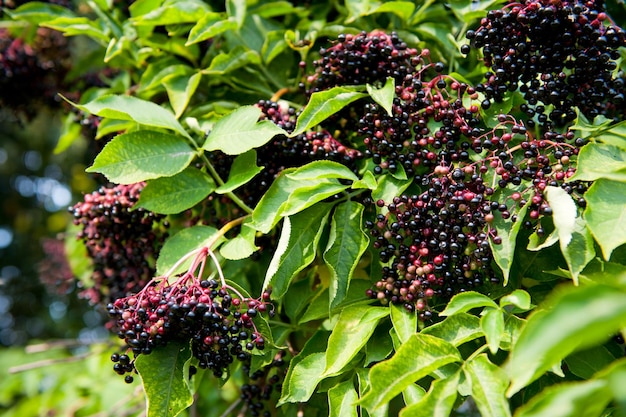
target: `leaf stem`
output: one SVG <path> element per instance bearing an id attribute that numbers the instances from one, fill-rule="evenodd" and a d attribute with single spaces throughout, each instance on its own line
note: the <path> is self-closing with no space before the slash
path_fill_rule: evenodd
<path id="1" fill-rule="evenodd" d="M 208 170 L 211 175 L 218 184 L 220 186 L 224 184 L 224 182 L 211 163 L 203 152 L 200 156 Z M 225 195 L 229 197 L 235 204 L 247 213 L 250 214 L 253 212 L 253 209 L 248 206 L 236 195 L 231 191 L 225 194 Z"/>

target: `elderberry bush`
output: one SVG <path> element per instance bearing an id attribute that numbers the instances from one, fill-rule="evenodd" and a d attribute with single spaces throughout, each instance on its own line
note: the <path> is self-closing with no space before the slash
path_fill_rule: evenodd
<path id="1" fill-rule="evenodd" d="M 83 241 L 93 265 L 93 272 L 91 278 L 92 286 L 82 289 L 82 296 L 88 299 L 94 304 L 105 305 L 139 291 L 146 285 L 154 274 L 154 261 L 167 234 L 166 229 L 168 224 L 162 216 L 134 206 L 145 183 L 137 183 L 129 185 L 105 186 L 90 194 L 86 194 L 83 200 L 69 209 L 74 218 L 73 223 L 81 228 L 76 238 Z"/>

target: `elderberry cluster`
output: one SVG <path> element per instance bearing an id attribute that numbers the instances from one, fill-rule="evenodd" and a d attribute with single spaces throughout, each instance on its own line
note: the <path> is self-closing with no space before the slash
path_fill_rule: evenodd
<path id="1" fill-rule="evenodd" d="M 600 114 L 610 118 L 624 116 L 624 75 L 613 76 L 620 56 L 619 48 L 626 45 L 626 36 L 623 30 L 610 22 L 600 1 L 573 0 L 526 0 L 509 4 L 502 9 L 490 11 L 482 20 L 479 29 L 465 33 L 472 46 L 482 49 L 485 64 L 489 69 L 485 75 L 486 81 L 476 88 L 487 97 L 482 107 L 488 108 L 491 100 L 501 102 L 508 92 L 519 89 L 527 103 L 522 108 L 531 118 L 537 114 L 537 119 L 541 124 L 549 121 L 558 126 L 563 126 L 576 119 L 576 108 L 591 119 Z M 466 44 L 461 51 L 468 54 L 470 47 Z"/>
<path id="2" fill-rule="evenodd" d="M 305 91 L 309 97 L 312 93 L 326 90 L 336 86 L 375 84 L 384 83 L 389 76 L 395 80 L 395 85 L 401 85 L 411 79 L 416 70 L 421 64 L 421 58 L 416 48 L 411 48 L 394 32 L 387 34 L 381 31 L 363 32 L 356 35 L 346 34 L 339 35 L 336 43 L 330 47 L 320 49 L 321 58 L 314 62 L 315 70 L 314 74 L 307 77 L 306 81 L 309 86 Z"/>
<path id="3" fill-rule="evenodd" d="M 222 377 L 235 359 L 244 362 L 249 361 L 252 349 L 264 350 L 265 346 L 265 339 L 256 329 L 253 320 L 260 314 L 268 311 L 269 292 L 265 292 L 261 300 L 247 299 L 224 285 L 220 286 L 216 280 L 201 280 L 188 272 L 170 285 L 165 278 L 159 282 L 153 281 L 137 294 L 118 299 L 107 306 L 110 317 L 115 320 L 119 337 L 125 341 L 127 350 L 132 350 L 134 358 L 117 354 L 113 354 L 114 371 L 121 375 L 125 375 L 134 371 L 134 362 L 139 354 L 150 354 L 152 350 L 173 341 L 191 342 L 193 356 L 198 359 L 200 368 L 211 370 L 216 377 Z M 132 382 L 132 375 L 126 375 L 126 382 Z"/>
<path id="4" fill-rule="evenodd" d="M 254 417 L 258 416 L 269 417 L 273 415 L 271 411 L 275 404 L 269 402 L 281 394 L 282 385 L 287 369 L 285 369 L 285 361 L 286 351 L 279 350 L 270 364 L 254 372 L 250 373 L 250 366 L 246 364 L 242 367 L 244 372 L 248 377 L 248 381 L 241 386 L 241 397 L 250 416 Z"/>
<path id="5" fill-rule="evenodd" d="M 41 104 L 52 106 L 57 105 L 56 95 L 62 88 L 63 80 L 70 67 L 70 56 L 67 39 L 59 32 L 46 28 L 38 28 L 32 41 L 27 41 L 23 38 L 12 34 L 8 29 L 0 28 L 0 92 L 0 107 L 6 107 L 17 111 L 29 117 L 35 116 L 36 110 L 32 105 Z"/>
<path id="6" fill-rule="evenodd" d="M 74 218 L 73 223 L 81 228 L 76 238 L 83 240 L 87 250 L 87 254 L 93 262 L 92 287 L 83 290 L 82 295 L 95 304 L 105 304 L 137 292 L 146 285 L 155 272 L 154 263 L 167 233 L 163 230 L 168 224 L 164 217 L 141 208 L 134 209 L 145 183 L 138 183 L 129 185 L 104 186 L 92 193 L 84 195 L 84 200 L 69 208 Z"/>

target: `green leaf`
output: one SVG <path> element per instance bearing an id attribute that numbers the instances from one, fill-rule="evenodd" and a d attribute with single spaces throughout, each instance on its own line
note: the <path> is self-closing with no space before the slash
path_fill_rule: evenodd
<path id="1" fill-rule="evenodd" d="M 527 311 L 532 308 L 531 299 L 530 295 L 525 291 L 520 289 L 516 289 L 511 293 L 502 297 L 499 302 L 500 307 L 503 307 L 511 305 L 514 306 L 523 311 Z"/>
<path id="2" fill-rule="evenodd" d="M 504 280 L 503 285 L 506 286 L 508 282 L 510 272 L 514 257 L 516 244 L 516 239 L 523 222 L 520 220 L 513 222 L 511 218 L 505 220 L 501 216 L 497 215 L 491 225 L 497 232 L 497 236 L 501 236 L 502 242 L 499 244 L 494 244 L 492 235 L 490 235 L 491 248 L 493 253 L 494 259 L 503 272 Z M 524 219 L 528 207 L 528 203 L 521 208 L 517 214 L 517 219 Z M 505 189 L 506 193 L 501 194 L 501 198 L 505 199 L 505 194 L 512 193 L 511 190 Z"/>
<path id="3" fill-rule="evenodd" d="M 562 248 L 570 242 L 575 226 L 577 215 L 577 207 L 571 196 L 561 187 L 548 186 L 545 190 L 545 196 L 547 201 L 553 212 L 553 216 L 552 218 L 560 240 Z"/>
<path id="4" fill-rule="evenodd" d="M 351 201 L 346 201 L 336 207 L 332 217 L 329 237 L 327 245 L 322 257 L 331 272 L 329 293 L 330 309 L 334 308 L 345 299 L 353 275 L 359 261 L 367 248 L 369 240 L 367 235 L 361 229 L 361 225 L 364 208 L 362 204 Z"/>
<path id="5" fill-rule="evenodd" d="M 588 285 L 583 287 L 565 287 L 554 291 L 546 301 L 543 309 L 537 310 L 530 316 L 524 329 L 512 349 L 506 368 L 512 382 L 507 394 L 512 395 L 550 369 L 571 353 L 602 342 L 621 328 L 626 319 L 626 293 L 613 287 L 601 285 Z"/>
<path id="6" fill-rule="evenodd" d="M 555 229 L 558 234 L 561 250 L 567 263 L 573 279 L 576 284 L 578 281 L 578 275 L 591 260 L 595 256 L 595 252 L 591 235 L 584 222 L 581 218 L 577 217 L 577 207 L 571 196 L 564 190 L 560 187 L 555 187 L 547 186 L 545 192 L 546 198 L 553 211 L 553 221 Z"/>
<path id="7" fill-rule="evenodd" d="M 587 225 L 601 249 L 605 260 L 609 259 L 614 249 L 626 243 L 626 183 L 608 180 L 604 179 L 600 179 L 593 184 L 585 194 L 587 205 L 584 214 Z"/>
<path id="8" fill-rule="evenodd" d="M 393 116 L 392 111 L 392 107 L 395 96 L 395 82 L 392 77 L 388 77 L 383 87 L 377 88 L 369 84 L 366 85 L 367 91 L 373 100 L 386 110 L 389 116 Z"/>
<path id="9" fill-rule="evenodd" d="M 203 15 L 202 17 L 194 26 L 190 31 L 186 45 L 189 45 L 201 42 L 208 39 L 213 38 L 222 33 L 234 30 L 237 28 L 237 22 L 225 17 L 222 13 L 210 12 Z"/>
<path id="10" fill-rule="evenodd" d="M 109 40 L 109 36 L 103 32 L 101 28 L 93 21 L 86 17 L 60 17 L 47 21 L 40 24 L 41 26 L 50 28 L 64 33 L 65 36 L 76 36 L 81 35 L 90 37 L 102 44 L 106 44 Z"/>
<path id="11" fill-rule="evenodd" d="M 143 100 L 132 96 L 112 95 L 105 95 L 83 105 L 79 105 L 72 103 L 78 108 L 89 113 L 104 117 L 122 120 L 131 120 L 143 125 L 148 126 L 168 129 L 176 132 L 188 138 L 191 138 L 170 111 L 152 102 Z"/>
<path id="12" fill-rule="evenodd" d="M 163 214 L 177 214 L 194 206 L 198 203 L 206 198 L 215 188 L 215 184 L 210 176 L 195 168 L 189 167 L 174 176 L 159 178 L 149 181 L 142 191 L 135 207 L 141 207 L 153 212 Z"/>
<path id="13" fill-rule="evenodd" d="M 328 391 L 329 411 L 329 417 L 358 417 L 358 414 L 356 402 L 358 401 L 358 396 L 353 384 L 352 380 L 347 380 L 336 385 Z"/>
<path id="14" fill-rule="evenodd" d="M 403 307 L 392 303 L 390 306 L 390 314 L 393 327 L 401 342 L 401 343 L 405 343 L 411 336 L 417 332 L 417 314 L 414 312 L 410 313 Z"/>
<path id="15" fill-rule="evenodd" d="M 210 151 L 219 150 L 229 155 L 238 155 L 246 152 L 251 149 L 262 146 L 271 140 L 275 136 L 286 132 L 269 120 L 258 121 L 261 114 L 261 109 L 255 106 L 243 106 L 220 119 L 214 126 L 202 148 Z"/>
<path id="16" fill-rule="evenodd" d="M 268 233 L 286 213 L 288 208 L 290 214 L 303 210 L 328 197 L 328 192 L 333 192 L 333 194 L 349 187 L 349 185 L 344 185 L 336 179 L 355 179 L 356 177 L 348 168 L 337 163 L 329 161 L 315 161 L 301 167 L 283 170 L 275 180 L 256 206 L 252 215 L 253 221 L 253 226 L 263 233 Z M 318 191 L 326 192 L 318 194 Z"/>
<path id="17" fill-rule="evenodd" d="M 359 383 L 359 395 L 361 398 L 371 390 L 370 376 L 368 370 L 369 369 L 359 368 L 356 371 Z M 387 417 L 390 415 L 388 414 L 389 404 L 384 402 L 378 409 L 374 410 L 368 410 L 366 411 L 362 409 L 362 415 L 368 417 Z"/>
<path id="18" fill-rule="evenodd" d="M 411 184 L 413 180 L 398 180 L 388 173 L 377 178 L 378 181 L 377 188 L 372 191 L 372 197 L 374 201 L 381 200 L 388 202 L 393 200 L 393 198 L 402 194 Z"/>
<path id="19" fill-rule="evenodd" d="M 480 319 L 481 328 L 486 338 L 487 344 L 491 353 L 494 354 L 499 350 L 500 343 L 504 335 L 505 327 L 503 312 L 498 308 L 487 308 L 484 312 Z"/>
<path id="20" fill-rule="evenodd" d="M 578 156 L 576 173 L 568 181 L 591 181 L 603 178 L 622 182 L 626 181 L 626 150 L 613 145 L 592 142 L 582 148 Z"/>
<path id="21" fill-rule="evenodd" d="M 375 190 L 378 186 L 376 178 L 371 171 L 367 171 L 363 174 L 363 178 L 356 180 L 352 185 L 351 189 L 364 189 Z"/>
<path id="22" fill-rule="evenodd" d="M 421 333 L 431 335 L 444 340 L 455 346 L 459 346 L 464 343 L 478 338 L 484 336 L 478 317 L 465 313 L 458 312 L 446 318 L 442 321 L 424 329 Z"/>
<path id="23" fill-rule="evenodd" d="M 244 20 L 246 16 L 246 0 L 226 0 L 226 10 L 229 17 L 235 21 L 237 25 L 236 27 L 240 29 L 243 24 Z"/>
<path id="24" fill-rule="evenodd" d="M 317 331 L 306 343 L 299 354 L 294 357 L 290 362 L 288 371 L 285 377 L 278 406 L 290 402 L 306 402 L 314 392 L 317 385 L 325 368 L 325 350 L 327 346 L 327 341 L 329 333 L 325 331 Z"/>
<path id="25" fill-rule="evenodd" d="M 243 223 L 240 234 L 223 244 L 220 249 L 220 253 L 225 259 L 234 260 L 245 259 L 252 255 L 255 251 L 259 249 L 255 244 L 256 230 L 250 227 L 248 223 Z"/>
<path id="26" fill-rule="evenodd" d="M 236 47 L 229 52 L 217 55 L 211 62 L 210 66 L 206 70 L 202 71 L 208 75 L 221 75 L 226 74 L 240 68 L 251 65 L 260 65 L 261 63 L 260 55 L 255 51 L 246 49 L 242 47 Z"/>
<path id="27" fill-rule="evenodd" d="M 223 237 L 219 237 L 217 229 L 207 226 L 194 226 L 192 227 L 183 229 L 174 235 L 167 239 L 160 252 L 157 262 L 157 276 L 163 276 L 179 262 L 186 255 L 195 250 L 205 246 L 210 246 L 214 248 L 223 241 Z M 192 259 L 190 258 L 180 264 L 170 273 L 175 274 L 185 271 L 190 267 Z"/>
<path id="28" fill-rule="evenodd" d="M 8 9 L 2 10 L 13 19 L 16 20 L 26 21 L 35 25 L 61 17 L 75 17 L 75 14 L 70 10 L 64 7 L 54 4 L 34 1 L 32 2 L 26 2 L 14 10 Z"/>
<path id="29" fill-rule="evenodd" d="M 414 334 L 408 341 L 401 345 L 394 356 L 388 360 L 375 365 L 371 368 L 369 376 L 372 388 L 361 399 L 361 405 L 370 410 L 374 410 L 389 402 L 393 398 L 400 393 L 409 385 L 447 364 L 462 361 L 460 354 L 454 346 L 438 338 L 424 334 Z"/>
<path id="30" fill-rule="evenodd" d="M 402 409 L 400 413 L 400 417 L 450 417 L 457 398 L 457 388 L 460 378 L 460 371 L 459 371 L 446 378 L 433 381 L 428 392 L 420 401 Z"/>
<path id="31" fill-rule="evenodd" d="M 571 354 L 565 360 L 569 371 L 575 375 L 583 379 L 589 379 L 609 365 L 616 359 L 605 346 L 595 346 L 589 349 Z"/>
<path id="32" fill-rule="evenodd" d="M 135 366 L 141 378 L 146 396 L 148 417 L 174 417 L 178 415 L 193 403 L 193 397 L 189 384 L 184 377 L 184 370 L 185 364 L 191 356 L 191 350 L 186 343 L 169 342 L 167 346 L 160 347 L 148 355 L 139 355 L 135 361 Z"/>
<path id="33" fill-rule="evenodd" d="M 496 365 L 489 360 L 486 354 L 482 354 L 472 359 L 465 362 L 463 366 L 464 373 L 471 383 L 471 388 L 472 396 L 479 410 L 482 417 L 506 417 L 511 415 L 509 403 L 505 395 L 507 387 L 508 381 L 506 374 Z"/>
<path id="34" fill-rule="evenodd" d="M 591 380 L 587 381 L 572 383 L 562 383 L 545 388 L 527 403 L 522 405 L 516 412 L 515 417 L 572 417 L 587 416 L 585 417 L 607 415 L 603 413 L 611 398 L 610 390 L 607 386 L 607 382 L 602 380 Z"/>
<path id="35" fill-rule="evenodd" d="M 405 404 L 408 405 L 413 404 L 418 402 L 426 395 L 426 391 L 420 386 L 416 384 L 411 384 L 405 388 L 402 393 L 403 399 Z"/>
<path id="36" fill-rule="evenodd" d="M 266 273 L 263 288 L 272 287 L 272 297 L 278 299 L 284 295 L 295 275 L 315 260 L 317 246 L 327 220 L 330 204 L 318 204 L 298 214 L 285 218 L 278 245 Z"/>
<path id="37" fill-rule="evenodd" d="M 337 322 L 329 338 L 328 345 L 326 352 L 326 367 L 323 374 L 324 377 L 333 376 L 337 374 L 355 357 L 371 336 L 379 322 L 383 318 L 389 315 L 389 309 L 382 307 L 374 307 L 367 305 L 356 305 L 345 308 L 340 314 Z"/>
<path id="38" fill-rule="evenodd" d="M 343 87 L 334 87 L 329 90 L 313 93 L 309 101 L 302 111 L 297 120 L 295 129 L 289 136 L 296 136 L 317 125 L 349 104 L 368 95 L 349 88 Z"/>
<path id="39" fill-rule="evenodd" d="M 171 105 L 175 112 L 175 117 L 178 118 L 183 114 L 189 103 L 191 98 L 199 85 L 202 77 L 202 73 L 196 73 L 189 76 L 185 75 L 171 78 L 164 82 L 163 83 L 166 89 Z"/>
<path id="40" fill-rule="evenodd" d="M 364 366 L 368 366 L 374 363 L 387 359 L 394 351 L 393 341 L 390 333 L 393 329 L 381 324 L 377 327 L 365 346 L 365 357 Z"/>
<path id="41" fill-rule="evenodd" d="M 403 21 L 408 22 L 411 17 L 412 16 L 416 6 L 415 3 L 406 1 L 391 1 L 382 4 L 373 10 L 369 11 L 368 14 L 385 13 L 391 13 L 395 14 L 403 20 Z"/>
<path id="42" fill-rule="evenodd" d="M 173 25 L 183 23 L 191 23 L 196 22 L 202 18 L 206 13 L 211 12 L 209 8 L 204 2 L 197 0 L 177 0 L 179 1 L 169 3 L 141 16 L 131 19 L 134 25 L 139 26 Z"/>
<path id="43" fill-rule="evenodd" d="M 277 30 L 269 32 L 264 40 L 263 46 L 261 50 L 261 54 L 265 65 L 269 64 L 278 56 L 284 51 L 288 48 L 288 46 L 284 39 L 284 30 Z"/>
<path id="44" fill-rule="evenodd" d="M 183 171 L 191 162 L 195 155 L 194 151 L 190 148 L 186 141 L 178 136 L 154 131 L 141 130 L 119 135 L 109 142 L 95 159 L 93 165 L 85 171 L 90 172 L 96 172 L 104 174 L 111 182 L 123 184 L 130 184 L 155 178 L 171 176 Z"/>
<path id="45" fill-rule="evenodd" d="M 486 307 L 490 307 L 497 308 L 497 304 L 490 298 L 480 293 L 473 291 L 467 291 L 467 292 L 456 294 L 449 302 L 444 310 L 438 315 L 443 316 L 449 316 L 471 310 L 475 308 Z"/>
<path id="46" fill-rule="evenodd" d="M 229 171 L 229 176 L 226 182 L 215 190 L 218 194 L 224 194 L 234 190 L 245 184 L 253 178 L 264 169 L 261 167 L 257 166 L 257 155 L 256 150 L 252 149 L 237 156 L 234 161 Z"/>
<path id="47" fill-rule="evenodd" d="M 571 241 L 566 246 L 561 242 L 561 250 L 566 261 L 574 283 L 578 285 L 578 276 L 585 267 L 595 256 L 594 241 L 585 221 L 580 217 L 576 219 L 575 228 L 571 236 Z"/>

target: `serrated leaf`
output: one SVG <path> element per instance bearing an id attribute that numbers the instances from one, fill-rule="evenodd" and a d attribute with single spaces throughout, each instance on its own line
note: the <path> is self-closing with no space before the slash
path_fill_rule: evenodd
<path id="1" fill-rule="evenodd" d="M 457 313 L 448 317 L 442 321 L 426 328 L 420 333 L 424 334 L 428 334 L 444 340 L 457 347 L 464 343 L 478 338 L 484 336 L 478 317 L 465 313 Z"/>
<path id="2" fill-rule="evenodd" d="M 326 367 L 323 374 L 324 377 L 333 376 L 337 374 L 350 362 L 367 342 L 381 319 L 389 315 L 389 309 L 382 307 L 374 307 L 367 305 L 356 305 L 345 308 L 340 314 L 337 322 L 328 340 L 328 347 L 326 351 Z"/>
<path id="3" fill-rule="evenodd" d="M 119 135 L 109 142 L 95 159 L 93 165 L 87 168 L 86 172 L 97 172 L 103 174 L 112 182 L 122 184 L 130 184 L 156 178 L 172 176 L 184 170 L 193 160 L 195 153 L 183 138 L 174 135 L 153 131 L 141 130 Z"/>
<path id="4" fill-rule="evenodd" d="M 261 114 L 261 109 L 255 106 L 243 106 L 217 121 L 204 144 L 202 148 L 210 151 L 219 150 L 229 155 L 238 155 L 265 144 L 277 135 L 286 133 L 282 129 L 269 120 L 258 121 Z"/>
<path id="5" fill-rule="evenodd" d="M 523 222 L 520 220 L 513 222 L 511 218 L 505 220 L 501 216 L 497 215 L 491 225 L 497 232 L 497 236 L 501 237 L 502 241 L 500 244 L 494 244 L 492 234 L 490 238 L 491 247 L 494 259 L 498 266 L 502 269 L 504 278 L 503 285 L 507 285 L 512 264 L 513 264 L 517 236 Z M 521 208 L 517 214 L 517 219 L 524 219 L 528 207 L 528 203 Z M 510 190 L 505 189 L 506 193 L 510 193 Z M 502 194 L 502 198 L 506 197 Z"/>
<path id="6" fill-rule="evenodd" d="M 602 342 L 621 328 L 626 319 L 626 293 L 613 287 L 601 285 L 589 285 L 582 287 L 567 287 L 554 291 L 545 303 L 544 308 L 532 313 L 510 354 L 506 369 L 512 381 L 507 395 L 512 395 L 560 362 L 571 353 Z"/>
<path id="7" fill-rule="evenodd" d="M 83 105 L 79 105 L 72 103 L 78 108 L 89 113 L 104 117 L 122 120 L 132 120 L 142 125 L 167 129 L 172 130 L 190 139 L 189 135 L 170 111 L 152 102 L 143 100 L 136 97 L 117 95 L 105 95 Z"/>
<path id="8" fill-rule="evenodd" d="M 531 299 L 530 295 L 525 290 L 517 289 L 509 294 L 502 297 L 499 302 L 500 307 L 512 305 L 523 311 L 529 310 L 532 308 Z"/>
<path id="9" fill-rule="evenodd" d="M 578 156 L 576 173 L 567 181 L 593 181 L 602 178 L 618 181 L 626 182 L 626 150 L 616 146 L 602 143 L 596 143 L 592 142 L 583 147 Z"/>
<path id="10" fill-rule="evenodd" d="M 153 212 L 163 214 L 177 214 L 194 206 L 207 197 L 215 188 L 215 183 L 208 175 L 193 167 L 189 167 L 174 176 L 159 178 L 149 181 L 142 191 L 135 207 L 141 207 Z"/>
<path id="11" fill-rule="evenodd" d="M 222 75 L 251 64 L 260 65 L 261 61 L 260 55 L 255 51 L 246 49 L 242 47 L 236 47 L 229 52 L 220 54 L 213 58 L 209 67 L 206 70 L 202 71 L 208 75 Z"/>
<path id="12" fill-rule="evenodd" d="M 202 17 L 194 26 L 190 31 L 186 45 L 194 44 L 214 37 L 222 33 L 237 29 L 237 22 L 226 18 L 222 13 L 210 12 L 203 15 Z"/>
<path id="13" fill-rule="evenodd" d="M 199 85 L 202 77 L 202 73 L 196 73 L 189 76 L 185 75 L 171 78 L 163 82 L 169 98 L 171 105 L 175 112 L 175 117 L 178 118 L 183 114 L 189 103 L 191 98 Z"/>
<path id="14" fill-rule="evenodd" d="M 616 359 L 605 346 L 595 346 L 589 349 L 571 354 L 565 360 L 569 371 L 575 375 L 583 379 L 589 379 L 616 360 Z"/>
<path id="15" fill-rule="evenodd" d="M 511 416 L 510 406 L 505 394 L 507 388 L 508 380 L 506 374 L 496 365 L 489 360 L 486 354 L 482 354 L 464 363 L 463 368 L 465 375 L 471 382 L 471 388 L 472 396 L 479 410 L 482 417 L 504 417 Z"/>
<path id="16" fill-rule="evenodd" d="M 165 5 L 140 16 L 131 19 L 134 25 L 139 26 L 143 26 L 172 25 L 184 23 L 197 22 L 206 13 L 210 12 L 209 7 L 204 3 L 198 0 L 179 0 L 175 2 L 170 2 Z"/>
<path id="17" fill-rule="evenodd" d="M 515 417 L 568 417 L 591 416 L 601 416 L 611 398 L 610 390 L 607 386 L 607 382 L 602 380 L 591 380 L 574 383 L 568 382 L 559 384 L 545 388 L 527 403 L 522 405 L 516 412 Z"/>
<path id="18" fill-rule="evenodd" d="M 77 36 L 81 35 L 90 37 L 102 44 L 106 44 L 109 40 L 109 36 L 103 32 L 101 28 L 93 21 L 86 17 L 57 17 L 57 18 L 40 23 L 41 27 L 47 27 L 62 32 L 66 36 Z"/>
<path id="19" fill-rule="evenodd" d="M 261 167 L 257 166 L 257 155 L 256 150 L 252 149 L 236 157 L 229 171 L 229 176 L 226 182 L 215 190 L 218 194 L 224 194 L 232 191 L 245 184 L 253 178 L 264 169 Z"/>
<path id="20" fill-rule="evenodd" d="M 360 204 L 352 201 L 348 201 L 337 206 L 332 216 L 329 239 L 325 250 L 323 254 L 323 258 L 331 273 L 329 293 L 330 309 L 334 308 L 345 299 L 354 272 L 361 257 L 367 248 L 369 240 L 367 235 L 361 229 L 361 225 L 364 207 Z"/>
<path id="21" fill-rule="evenodd" d="M 412 16 L 416 6 L 415 3 L 406 1 L 392 1 L 382 4 L 367 14 L 386 13 L 392 13 L 398 16 L 404 21 L 408 22 L 411 17 Z"/>
<path id="22" fill-rule="evenodd" d="M 445 309 L 438 315 L 443 316 L 449 316 L 471 310 L 475 308 L 488 307 L 497 308 L 497 304 L 492 299 L 485 295 L 474 291 L 467 291 L 467 292 L 456 294 L 449 302 Z"/>
<path id="23" fill-rule="evenodd" d="M 563 188 L 559 187 L 548 186 L 545 190 L 546 199 L 553 212 L 553 220 L 555 228 L 557 231 L 562 246 L 569 244 L 575 226 L 577 214 L 577 207 L 571 196 Z"/>
<path id="24" fill-rule="evenodd" d="M 406 407 L 400 411 L 400 417 L 449 417 L 455 404 L 458 395 L 457 390 L 460 378 L 460 371 L 459 371 L 446 378 L 433 381 L 429 390 L 423 398 L 418 402 Z"/>
<path id="25" fill-rule="evenodd" d="M 48 3 L 34 1 L 25 3 L 13 10 L 7 8 L 2 11 L 9 15 L 12 19 L 24 21 L 34 24 L 38 24 L 52 20 L 58 17 L 75 17 L 76 15 L 70 10 L 59 5 Z"/>
<path id="26" fill-rule="evenodd" d="M 347 380 L 336 385 L 328 390 L 329 412 L 329 417 L 358 417 L 358 414 L 356 402 L 358 401 L 358 396 L 353 384 L 352 380 Z"/>
<path id="27" fill-rule="evenodd" d="M 256 231 L 246 223 L 242 224 L 241 232 L 237 236 L 223 244 L 220 249 L 220 253 L 225 259 L 234 260 L 245 259 L 252 255 L 258 248 L 255 243 Z"/>
<path id="28" fill-rule="evenodd" d="M 148 417 L 174 417 L 178 415 L 193 403 L 192 392 L 188 383 L 184 378 L 184 370 L 185 364 L 191 356 L 191 350 L 188 344 L 184 343 L 171 342 L 166 346 L 160 347 L 148 355 L 139 355 L 135 361 L 135 366 L 141 378 L 146 396 Z"/>
<path id="29" fill-rule="evenodd" d="M 309 101 L 302 111 L 297 120 L 295 129 L 289 136 L 296 136 L 317 125 L 349 104 L 368 95 L 349 88 L 343 87 L 334 87 L 328 90 L 313 93 Z"/>
<path id="30" fill-rule="evenodd" d="M 585 198 L 587 205 L 584 215 L 588 227 L 601 248 L 605 260 L 609 259 L 614 249 L 626 243 L 626 183 L 608 180 L 604 179 L 600 179 L 593 184 L 585 194 Z"/>
<path id="31" fill-rule="evenodd" d="M 447 364 L 462 361 L 460 354 L 454 346 L 438 338 L 424 334 L 415 334 L 399 348 L 391 359 L 377 364 L 371 368 L 369 376 L 372 388 L 361 399 L 360 404 L 369 410 L 374 410 L 389 402 L 393 398 L 404 390 L 409 385 Z"/>
<path id="32" fill-rule="evenodd" d="M 490 352 L 494 355 L 499 349 L 500 343 L 504 335 L 505 325 L 502 311 L 498 308 L 488 308 L 480 318 L 480 325 L 486 339 Z"/>
<path id="33" fill-rule="evenodd" d="M 394 304 L 390 304 L 390 314 L 393 327 L 401 343 L 405 343 L 411 336 L 417 332 L 417 316 L 416 312 L 409 313 L 404 307 Z"/>
<path id="34" fill-rule="evenodd" d="M 223 241 L 223 237 L 218 237 L 218 233 L 217 229 L 207 226 L 194 226 L 192 227 L 183 229 L 174 235 L 167 239 L 160 251 L 157 261 L 157 276 L 163 276 L 175 266 L 184 256 L 193 251 L 202 247 L 209 245 L 214 249 L 218 244 Z M 188 259 L 180 264 L 171 273 L 176 274 L 185 271 L 190 267 L 192 259 Z"/>
<path id="35" fill-rule="evenodd" d="M 266 273 L 263 288 L 272 287 L 272 297 L 279 298 L 285 294 L 293 278 L 314 260 L 317 252 L 317 246 L 327 220 L 330 204 L 318 204 L 300 213 L 285 218 L 278 245 Z"/>
<path id="36" fill-rule="evenodd" d="M 354 174 L 348 169 L 340 164 L 329 161 L 315 161 L 296 169 L 292 168 L 283 170 L 275 180 L 256 206 L 252 215 L 254 228 L 264 233 L 268 233 L 286 213 L 288 207 L 290 213 L 298 212 L 326 198 L 328 194 L 318 194 L 319 191 L 326 188 L 326 192 L 331 188 L 335 191 L 342 191 L 350 186 L 341 184 L 337 179 L 350 179 L 355 178 Z M 333 184 L 327 188 L 328 184 Z"/>
<path id="37" fill-rule="evenodd" d="M 290 402 L 306 402 L 314 392 L 316 387 L 320 380 L 325 367 L 325 355 L 324 351 L 327 346 L 327 341 L 329 333 L 325 331 L 317 331 L 305 344 L 301 352 L 290 361 L 289 368 L 285 377 L 278 406 Z"/>
<path id="38" fill-rule="evenodd" d="M 578 276 L 589 262 L 595 257 L 594 242 L 586 223 L 580 217 L 576 219 L 574 231 L 572 232 L 570 241 L 566 246 L 561 242 L 561 250 L 566 261 L 574 283 L 578 285 Z"/>
<path id="39" fill-rule="evenodd" d="M 240 28 L 243 24 L 244 20 L 246 16 L 246 0 L 226 0 L 226 11 L 230 18 L 234 20 L 237 24 L 236 28 Z"/>
<path id="40" fill-rule="evenodd" d="M 386 111 L 389 116 L 393 116 L 392 111 L 392 107 L 395 96 L 395 81 L 392 77 L 388 77 L 385 83 L 381 88 L 377 88 L 369 84 L 366 85 L 367 91 L 373 100 L 386 110 Z"/>

